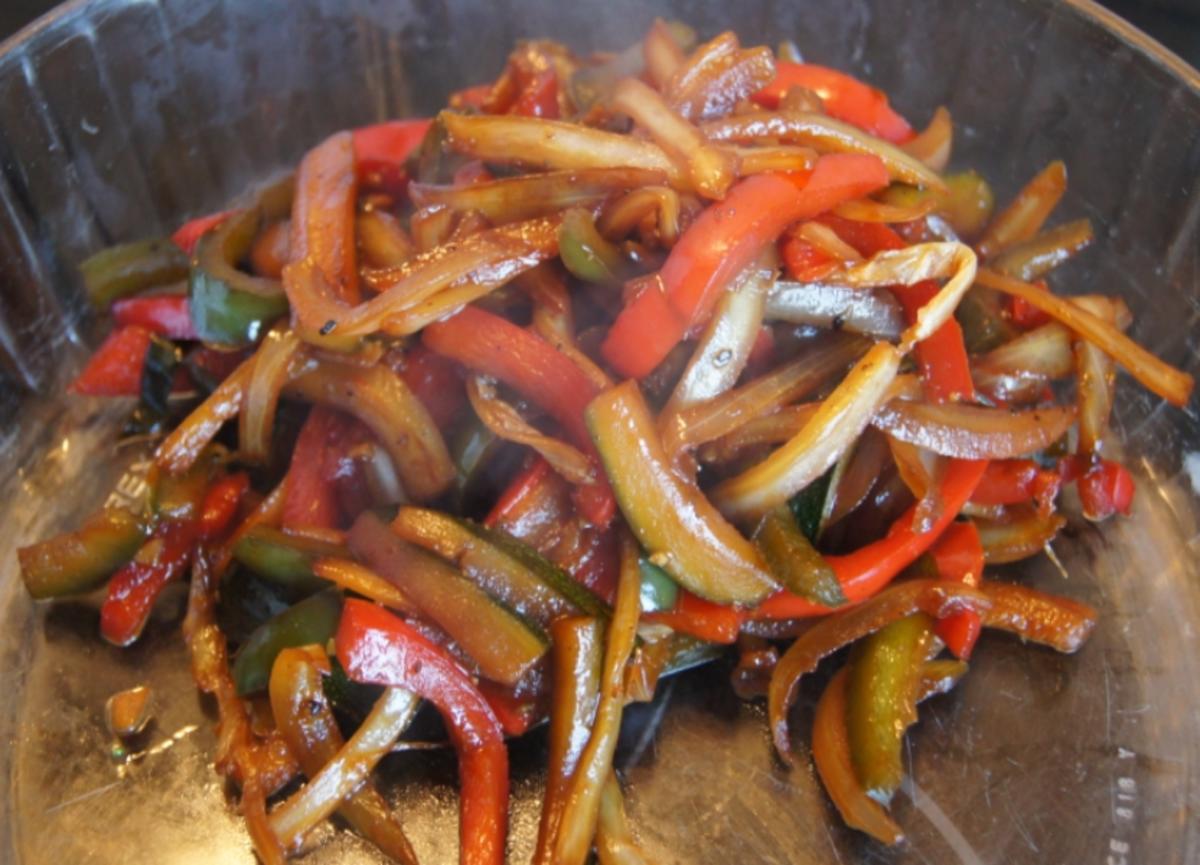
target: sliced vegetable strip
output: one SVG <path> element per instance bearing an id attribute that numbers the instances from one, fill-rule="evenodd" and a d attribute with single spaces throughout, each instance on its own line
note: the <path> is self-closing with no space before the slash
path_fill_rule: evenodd
<path id="1" fill-rule="evenodd" d="M 846 722 L 846 699 L 847 670 L 843 669 L 833 677 L 817 703 L 812 732 L 812 750 L 814 763 L 823 785 L 846 825 L 864 832 L 884 844 L 895 845 L 904 841 L 903 832 L 880 804 L 869 796 L 855 775 Z"/>
<path id="2" fill-rule="evenodd" d="M 18 554 L 22 580 L 31 597 L 41 599 L 84 593 L 97 587 L 115 571 L 131 559 L 145 540 L 149 528 L 144 520 L 124 508 L 109 507 L 102 509 L 88 519 L 81 528 L 19 549 Z"/>
<path id="3" fill-rule="evenodd" d="M 392 687 L 386 689 L 369 714 L 350 739 L 309 780 L 307 784 L 270 813 L 271 827 L 285 849 L 295 849 L 308 831 L 331 814 L 366 781 L 378 761 L 387 754 L 412 720 L 419 702 L 413 693 L 402 688 Z"/>
<path id="4" fill-rule="evenodd" d="M 311 646 L 284 650 L 277 658 L 271 673 L 269 692 L 273 715 L 290 750 L 295 753 L 303 772 L 311 779 L 335 760 L 345 744 L 322 686 L 322 677 L 329 672 L 329 661 L 322 647 Z M 352 826 L 375 844 L 386 855 L 404 865 L 416 865 L 416 856 L 398 821 L 391 815 L 389 806 L 369 780 L 356 791 L 343 799 L 337 810 Z M 278 811 L 272 815 L 273 827 L 278 833 L 284 818 Z"/>
<path id="5" fill-rule="evenodd" d="M 600 697 L 590 738 L 579 759 L 563 809 L 552 859 L 558 865 L 583 865 L 590 849 L 598 817 L 601 793 L 610 776 L 624 704 L 623 673 L 635 643 L 639 610 L 640 572 L 636 545 L 628 535 L 622 535 L 620 573 L 613 616 L 609 623 L 600 682 Z"/>
<path id="6" fill-rule="evenodd" d="M 824 401 L 797 435 L 763 461 L 740 474 L 721 483 L 713 492 L 714 500 L 724 514 L 733 519 L 751 519 L 782 503 L 825 472 L 869 423 L 873 414 L 886 397 L 899 368 L 902 353 L 889 343 L 879 342 L 859 361 L 830 397 Z"/>
<path id="7" fill-rule="evenodd" d="M 114 303 L 111 310 L 113 321 L 117 326 L 138 325 L 162 336 L 181 340 L 196 339 L 197 335 L 190 315 L 188 298 L 182 294 L 165 294 L 122 299 Z"/>
<path id="8" fill-rule="evenodd" d="M 431 349 L 480 372 L 493 376 L 513 388 L 554 417 L 576 445 L 595 459 L 596 452 L 584 421 L 584 408 L 597 391 L 595 384 L 577 365 L 541 337 L 488 312 L 472 307 L 447 320 L 430 326 L 423 332 L 423 342 Z M 606 479 L 598 477 L 595 484 L 588 486 L 583 502 L 588 517 L 598 525 L 606 525 L 614 513 L 614 503 Z"/>
<path id="9" fill-rule="evenodd" d="M 531 117 L 490 117 L 463 115 L 444 112 L 438 117 L 444 123 L 450 147 L 488 162 L 535 165 L 549 169 L 568 170 L 604 168 L 628 168 L 662 172 L 675 184 L 684 182 L 681 174 L 664 152 L 655 144 L 629 136 L 583 127 L 577 124 Z"/>
<path id="10" fill-rule="evenodd" d="M 137 396 L 140 390 L 145 357 L 153 337 L 151 330 L 136 324 L 129 324 L 111 333 L 92 356 L 83 370 L 70 386 L 72 392 L 83 395 L 96 396 Z"/>
<path id="11" fill-rule="evenodd" d="M 330 299 L 344 305 L 354 305 L 359 299 L 358 277 L 355 257 L 354 212 L 357 191 L 356 152 L 354 135 L 338 132 L 304 155 L 297 173 L 296 192 L 292 216 L 289 258 L 294 262 L 308 259 L 319 270 L 330 293 Z M 293 311 L 303 324 L 311 321 L 305 296 L 284 278 Z"/>
<path id="12" fill-rule="evenodd" d="M 940 578 L 978 587 L 981 582 L 984 563 L 984 554 L 978 530 L 973 522 L 953 522 L 930 551 Z M 968 611 L 939 620 L 934 628 L 947 647 L 956 657 L 965 661 L 970 657 L 981 630 L 982 624 L 977 614 Z"/>
<path id="13" fill-rule="evenodd" d="M 587 409 L 587 420 L 625 519 L 653 559 L 680 583 L 702 597 L 723 604 L 752 604 L 764 598 L 776 585 L 754 547 L 721 517 L 698 489 L 673 471 L 658 439 L 655 423 L 635 381 L 628 381 L 597 396 Z"/>
<path id="14" fill-rule="evenodd" d="M 608 362 L 627 377 L 645 377 L 689 330 L 705 321 L 728 282 L 754 260 L 789 224 L 826 211 L 842 201 L 863 196 L 887 184 L 881 164 L 871 157 L 835 156 L 819 159 L 810 176 L 771 174 L 756 175 L 736 183 L 721 202 L 705 210 L 677 242 L 657 279 L 634 297 L 618 317 L 604 342 L 603 353 Z"/>
<path id="15" fill-rule="evenodd" d="M 1023 282 L 984 268 L 979 271 L 977 278 L 980 284 L 1020 299 L 1035 308 L 1043 311 L 1107 353 L 1148 389 L 1175 405 L 1184 406 L 1190 397 L 1194 384 L 1192 376 L 1164 362 L 1140 346 L 1115 327 L 1064 298 L 1060 298 L 1029 283 Z"/>
<path id="16" fill-rule="evenodd" d="M 769 108 L 777 108 L 790 87 L 802 87 L 813 92 L 821 99 L 824 109 L 832 116 L 894 143 L 903 142 L 913 137 L 913 131 L 907 122 L 889 106 L 887 97 L 883 92 L 843 72 L 814 64 L 779 62 L 772 82 L 752 96 L 754 102 Z"/>
<path id="17" fill-rule="evenodd" d="M 793 702 L 800 677 L 815 670 L 822 658 L 902 617 L 921 611 L 937 619 L 966 608 L 982 612 L 993 606 L 988 596 L 979 590 L 960 584 L 951 584 L 933 580 L 913 580 L 889 588 L 868 601 L 843 613 L 825 618 L 798 638 L 782 657 L 772 676 L 768 696 L 769 722 L 776 749 L 782 759 L 789 765 L 793 763 L 786 713 Z"/>
<path id="18" fill-rule="evenodd" d="M 100 623 L 101 634 L 109 642 L 118 646 L 127 646 L 139 637 L 148 620 L 155 601 L 169 583 L 181 578 L 190 564 L 195 532 L 191 525 L 177 525 L 171 527 L 159 537 L 152 540 L 127 564 L 115 573 L 109 583 L 106 599 L 101 608 Z"/>
<path id="19" fill-rule="evenodd" d="M 857 643 L 851 653 L 847 691 L 846 721 L 852 758 L 857 776 L 869 796 L 885 805 L 899 787 L 904 775 L 902 753 L 904 732 L 916 721 L 916 705 L 921 683 L 922 669 L 934 638 L 932 624 L 928 616 L 918 613 L 895 620 Z"/>
<path id="20" fill-rule="evenodd" d="M 460 820 L 460 861 L 465 865 L 503 865 L 508 803 L 508 761 L 501 728 L 489 705 L 463 670 L 446 653 L 397 617 L 364 601 L 347 600 L 336 640 L 338 659 L 354 680 L 411 690 L 433 703 L 444 716 L 458 755 L 461 793 Z"/>
<path id="21" fill-rule="evenodd" d="M 286 387 L 286 392 L 326 406 L 342 409 L 355 416 L 374 432 L 380 444 L 388 453 L 407 494 L 420 501 L 436 497 L 453 483 L 455 472 L 443 437 L 422 403 L 413 394 L 399 374 L 381 364 L 367 366 L 326 361 L 292 379 Z"/>
<path id="22" fill-rule="evenodd" d="M 988 581 L 980 587 L 992 604 L 983 614 L 984 626 L 1012 632 L 1024 640 L 1045 645 L 1065 653 L 1072 653 L 1080 649 L 1095 626 L 1098 612 L 1088 604 L 1043 592 L 1024 586 L 993 581 Z"/>
<path id="23" fill-rule="evenodd" d="M 872 156 L 879 159 L 893 180 L 936 190 L 945 189 L 945 183 L 935 171 L 894 145 L 864 133 L 853 126 L 821 114 L 793 111 L 757 112 L 736 115 L 702 124 L 701 129 L 711 140 L 726 142 L 750 142 L 758 140 L 772 140 L 784 143 L 809 146 L 821 152 Z"/>
<path id="24" fill-rule="evenodd" d="M 436 623 L 454 639 L 487 677 L 506 685 L 515 685 L 545 653 L 548 646 L 542 635 L 441 559 L 401 539 L 371 512 L 364 512 L 356 521 L 347 537 L 351 550 L 377 573 L 397 585 L 428 619 Z"/>
<path id="25" fill-rule="evenodd" d="M 986 461 L 953 461 L 947 469 L 941 484 L 940 493 L 944 506 L 941 514 L 928 531 L 921 533 L 912 529 L 915 506 L 897 519 L 886 537 L 846 555 L 825 557 L 837 575 L 844 594 L 850 603 L 857 603 L 871 597 L 933 544 L 970 496 L 986 468 Z M 784 619 L 826 614 L 828 609 L 781 591 L 757 607 L 750 615 L 755 618 Z"/>
<path id="26" fill-rule="evenodd" d="M 604 629 L 602 623 L 595 618 L 569 617 L 558 620 L 552 627 L 552 704 L 549 727 L 547 780 L 533 861 L 536 865 L 550 865 L 559 829 L 579 759 L 587 745 L 599 701 L 604 657 Z"/>
<path id="27" fill-rule="evenodd" d="M 417 183 L 409 184 L 409 194 L 418 206 L 444 205 L 458 211 L 474 211 L 482 214 L 495 224 L 529 219 L 548 215 L 570 207 L 600 202 L 615 191 L 635 189 L 665 182 L 665 172 L 642 169 L 612 168 L 593 168 L 551 172 L 475 183 L 467 186 L 438 186 Z"/>
<path id="28" fill-rule="evenodd" d="M 1075 420 L 1076 413 L 1073 407 L 1038 408 L 1020 412 L 959 404 L 940 405 L 894 400 L 881 408 L 871 419 L 871 423 L 899 439 L 933 452 L 962 459 L 1010 459 L 1042 450 L 1062 437 Z"/>

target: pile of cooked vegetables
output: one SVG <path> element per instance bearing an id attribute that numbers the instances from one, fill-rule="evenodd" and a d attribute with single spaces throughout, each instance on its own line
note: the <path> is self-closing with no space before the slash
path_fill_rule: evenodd
<path id="1" fill-rule="evenodd" d="M 183 630 L 196 682 L 219 711 L 216 769 L 237 785 L 248 831 L 263 863 L 281 862 L 334 812 L 395 861 L 415 862 L 413 849 L 371 775 L 428 703 L 459 756 L 462 862 L 504 861 L 509 783 L 506 741 L 548 720 L 548 769 L 535 863 L 643 862 L 612 763 L 624 706 L 651 699 L 663 675 L 736 651 L 733 685 L 745 699 L 766 698 L 774 747 L 785 764 L 796 761 L 789 715 L 801 678 L 848 646 L 815 709 L 808 750 L 845 823 L 889 845 L 904 838 L 886 807 L 904 777 L 903 738 L 922 701 L 956 686 L 984 628 L 998 629 L 1066 653 L 1083 645 L 1097 618 L 1088 605 L 983 575 L 984 567 L 1041 554 L 1065 524 L 1059 493 L 1073 486 L 1083 518 L 1097 522 L 1130 509 L 1135 482 L 1106 444 L 1118 365 L 1170 404 L 1185 405 L 1193 380 L 1129 340 L 1130 310 L 1117 297 L 1055 295 L 1046 279 L 1094 240 L 1088 220 L 1048 223 L 1067 185 L 1064 164 L 1050 163 L 1001 209 L 979 173 L 949 172 L 954 126 L 945 108 L 917 133 L 879 91 L 841 72 L 802 62 L 794 46 L 743 47 L 731 32 L 700 44 L 688 27 L 659 21 L 628 51 L 581 58 L 550 40 L 520 43 L 497 81 L 455 93 L 440 114 L 336 133 L 307 152 L 297 168 L 226 211 L 187 223 L 174 235 L 105 249 L 82 265 L 89 296 L 116 326 L 72 385 L 75 393 L 137 398 L 126 435 L 157 444 L 141 500 L 102 507 L 80 529 L 20 550 L 23 582 L 38 600 L 102 591 L 101 636 L 119 647 L 136 642 L 167 585 L 190 579 Z M 119 729 L 140 729 L 147 697 L 140 691 Z"/>

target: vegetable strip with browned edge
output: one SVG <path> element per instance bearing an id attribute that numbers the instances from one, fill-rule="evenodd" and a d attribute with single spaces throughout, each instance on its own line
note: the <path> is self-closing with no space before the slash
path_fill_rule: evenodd
<path id="1" fill-rule="evenodd" d="M 636 543 L 627 535 L 622 535 L 620 543 L 620 573 L 613 616 L 608 628 L 600 686 L 600 697 L 590 738 L 579 758 L 559 823 L 552 861 L 559 865 L 584 865 L 595 830 L 603 788 L 610 777 L 624 703 L 623 672 L 635 643 L 639 609 L 640 572 Z"/>
<path id="2" fill-rule="evenodd" d="M 992 606 L 991 600 L 981 591 L 968 586 L 929 580 L 915 580 L 899 584 L 883 591 L 870 600 L 845 612 L 825 618 L 793 643 L 782 657 L 773 674 L 768 694 L 770 726 L 777 754 L 788 764 L 794 763 L 786 718 L 801 677 L 814 671 L 822 658 L 897 619 L 919 611 L 938 618 L 966 609 L 984 612 Z"/>
<path id="3" fill-rule="evenodd" d="M 327 815 L 331 803 L 351 825 L 374 843 L 388 856 L 404 865 L 416 865 L 416 856 L 400 825 L 390 813 L 387 803 L 368 780 L 363 780 L 373 760 L 381 756 L 387 748 L 376 748 L 372 754 L 340 755 L 345 744 L 323 689 L 321 677 L 329 673 L 329 662 L 323 647 L 312 646 L 284 650 L 277 658 L 272 670 L 269 690 L 273 715 L 290 748 L 296 755 L 312 789 L 303 798 L 295 797 L 271 813 L 272 828 L 285 847 L 290 834 L 298 843 L 305 832 Z M 378 715 L 390 715 L 379 722 L 379 726 L 392 728 L 381 735 L 380 745 L 393 730 L 403 731 L 404 713 L 387 713 L 382 710 L 404 706 L 403 692 L 393 689 L 385 692 Z M 322 789 L 316 779 L 330 766 L 342 776 L 332 790 Z M 359 757 L 352 772 L 342 772 L 355 758 Z M 416 700 L 408 696 L 409 709 L 415 709 Z M 328 774 L 322 780 L 333 781 Z"/>

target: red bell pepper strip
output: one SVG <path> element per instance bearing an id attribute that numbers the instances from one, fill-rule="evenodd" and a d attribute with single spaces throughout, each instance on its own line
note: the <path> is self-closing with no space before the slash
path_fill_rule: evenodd
<path id="1" fill-rule="evenodd" d="M 182 340 L 196 340 L 197 336 L 190 315 L 187 295 L 154 295 L 128 298 L 116 301 L 111 308 L 113 320 L 119 326 L 138 325 L 166 338 Z"/>
<path id="2" fill-rule="evenodd" d="M 445 358 L 417 344 L 407 353 L 401 376 L 409 388 L 424 405 L 439 428 L 446 429 L 456 417 L 466 401 L 465 388 L 454 364 Z"/>
<path id="3" fill-rule="evenodd" d="M 494 84 L 489 82 L 465 88 L 452 93 L 447 104 L 455 108 L 472 107 L 478 109 L 483 108 L 494 88 Z"/>
<path id="4" fill-rule="evenodd" d="M 226 210 L 193 219 L 181 226 L 172 236 L 172 241 L 186 254 L 191 256 L 200 237 L 218 225 L 230 216 L 237 212 L 236 210 Z"/>
<path id="5" fill-rule="evenodd" d="M 250 349 L 229 351 L 216 349 L 202 345 L 188 352 L 186 364 L 189 370 L 194 370 L 207 386 L 213 389 L 233 373 L 250 354 Z"/>
<path id="6" fill-rule="evenodd" d="M 956 319 L 951 317 L 926 339 L 916 345 L 914 350 L 927 397 L 936 403 L 972 399 L 975 393 L 961 328 Z M 916 311 L 931 299 L 940 289 L 934 281 L 924 281 L 911 286 L 895 286 L 893 291 L 911 322 L 915 320 Z"/>
<path id="7" fill-rule="evenodd" d="M 955 522 L 950 525 L 931 549 L 931 554 L 941 579 L 961 582 L 974 587 L 980 586 L 984 561 L 984 554 L 977 527 L 971 522 Z M 982 630 L 982 622 L 978 614 L 959 613 L 938 621 L 935 626 L 938 635 L 954 655 L 962 660 L 968 660 Z"/>
<path id="8" fill-rule="evenodd" d="M 865 257 L 870 257 L 882 251 L 901 249 L 907 245 L 898 233 L 886 224 L 852 220 L 841 217 L 833 213 L 826 213 L 815 220 L 833 230 L 841 240 L 848 244 Z"/>
<path id="9" fill-rule="evenodd" d="M 1012 323 L 1024 330 L 1030 330 L 1048 323 L 1052 320 L 1048 313 L 1034 306 L 1023 298 L 1013 296 L 1009 298 L 1009 313 Z M 1044 280 L 1038 280 L 1031 283 L 1046 291 L 1050 291 Z"/>
<path id="10" fill-rule="evenodd" d="M 817 216 L 846 200 L 859 198 L 887 185 L 888 179 L 884 166 L 875 156 L 834 154 L 820 157 L 810 173 L 754 175 L 736 183 L 723 200 L 707 208 L 685 232 L 672 249 L 656 280 L 648 282 L 619 315 L 601 348 L 606 359 L 622 375 L 641 378 L 653 370 L 689 330 L 705 322 L 725 286 L 792 222 Z"/>
<path id="11" fill-rule="evenodd" d="M 986 467 L 987 461 L 951 460 L 941 483 L 942 512 L 928 531 L 919 534 L 913 528 L 916 504 L 896 520 L 886 537 L 845 555 L 825 557 L 837 576 L 849 603 L 858 603 L 874 595 L 931 546 L 951 523 L 973 491 Z M 780 591 L 751 611 L 750 619 L 776 619 L 799 618 L 829 614 L 832 609 L 811 602 L 785 591 Z"/>
<path id="12" fill-rule="evenodd" d="M 298 436 L 289 467 L 281 523 L 286 528 L 312 527 L 335 528 L 340 518 L 336 491 L 325 470 L 325 456 L 329 440 L 335 429 L 337 417 L 334 411 L 321 406 L 313 406 Z"/>
<path id="13" fill-rule="evenodd" d="M 407 188 L 407 173 L 405 164 L 410 155 L 419 147 L 433 121 L 425 118 L 390 121 L 353 130 L 352 134 L 354 155 L 359 182 L 363 185 L 401 197 Z"/>
<path id="14" fill-rule="evenodd" d="M 887 96 L 882 91 L 839 71 L 818 65 L 781 61 L 776 64 L 776 78 L 750 98 L 758 104 L 771 109 L 777 108 L 787 91 L 794 86 L 804 87 L 821 97 L 825 110 L 830 116 L 856 126 L 874 135 L 894 143 L 904 142 L 915 136 L 909 123 L 890 107 Z"/>
<path id="15" fill-rule="evenodd" d="M 1088 520 L 1099 521 L 1107 518 L 1118 512 L 1124 515 L 1130 514 L 1135 488 L 1134 480 L 1130 472 L 1122 464 L 1106 459 L 1102 459 L 1077 478 L 1077 486 L 1084 515 Z"/>
<path id="16" fill-rule="evenodd" d="M 802 282 L 815 282 L 840 267 L 840 262 L 821 249 L 800 237 L 788 234 L 783 240 L 780 249 L 784 265 L 790 278 Z"/>
<path id="17" fill-rule="evenodd" d="M 556 474 L 542 457 L 536 455 L 510 482 L 484 520 L 486 527 L 500 529 L 534 548 L 572 575 L 575 580 L 609 603 L 613 603 L 619 572 L 619 558 L 613 526 L 602 529 L 588 523 L 580 516 L 576 507 L 560 493 L 566 481 Z"/>
<path id="18" fill-rule="evenodd" d="M 226 476 L 215 482 L 208 489 L 202 504 L 198 525 L 198 535 L 201 540 L 210 541 L 220 538 L 228 531 L 238 511 L 242 498 L 249 489 L 249 476 L 244 472 L 238 472 Z"/>
<path id="19" fill-rule="evenodd" d="M 433 351 L 478 372 L 495 377 L 550 414 L 563 428 L 573 443 L 591 457 L 596 468 L 597 482 L 580 488 L 579 505 L 588 519 L 600 526 L 607 525 L 615 512 L 615 502 L 584 420 L 584 409 L 599 390 L 589 377 L 569 358 L 540 336 L 489 312 L 469 306 L 454 316 L 426 327 L 422 334 L 423 344 Z"/>
<path id="20" fill-rule="evenodd" d="M 992 461 L 971 498 L 972 503 L 988 506 L 1015 504 L 1034 500 L 1042 511 L 1050 507 L 1064 480 L 1058 471 L 1044 469 L 1033 460 L 1012 459 Z"/>
<path id="21" fill-rule="evenodd" d="M 160 536 L 148 542 L 134 559 L 117 571 L 109 581 L 106 598 L 101 607 L 100 624 L 102 636 L 109 642 L 118 646 L 127 646 L 137 639 L 144 628 L 156 600 L 166 586 L 183 575 L 190 563 L 195 533 L 193 526 L 189 524 L 171 524 Z"/>
<path id="22" fill-rule="evenodd" d="M 95 396 L 137 396 L 140 392 L 142 374 L 146 356 L 153 334 L 149 329 L 138 325 L 127 325 L 111 333 L 90 359 L 84 369 L 69 388 L 73 393 Z"/>
<path id="23" fill-rule="evenodd" d="M 458 756 L 461 792 L 460 821 L 460 861 L 466 865 L 503 865 L 507 822 L 508 785 L 508 757 L 501 727 L 491 707 L 464 670 L 446 652 L 403 621 L 382 608 L 358 599 L 346 600 L 335 640 L 338 658 L 350 678 L 356 681 L 412 690 L 435 705 L 445 719 Z"/>
<path id="24" fill-rule="evenodd" d="M 941 327 L 914 348 L 927 396 L 935 403 L 974 398 L 975 392 L 961 327 L 954 318 L 949 318 Z M 947 564 L 941 578 L 978 585 L 982 568 L 983 554 L 977 530 L 973 524 L 951 523 L 934 549 L 935 562 Z M 977 612 L 967 610 L 938 621 L 937 633 L 956 656 L 964 660 L 968 658 L 982 630 L 982 620 Z M 939 291 L 934 281 L 924 281 L 912 286 L 898 286 L 893 290 L 911 324 L 916 321 L 918 310 Z M 888 249 L 904 245 L 889 227 L 877 225 L 860 230 L 872 232 L 876 243 L 885 244 Z M 956 564 L 946 553 L 939 561 L 937 550 L 943 543 L 951 550 L 962 546 L 960 558 L 969 558 L 969 562 Z M 859 241 L 865 241 L 865 236 L 860 232 Z M 958 513 L 960 505 L 951 513 Z"/>
<path id="25" fill-rule="evenodd" d="M 512 690 L 489 680 L 480 680 L 478 687 L 480 692 L 494 713 L 505 735 L 514 737 L 523 735 L 535 724 L 544 718 L 544 713 L 540 710 L 538 700 L 533 696 L 523 698 L 514 696 Z"/>
<path id="26" fill-rule="evenodd" d="M 530 463 L 515 476 L 493 506 L 483 521 L 484 525 L 492 529 L 505 522 L 510 516 L 523 508 L 525 504 L 534 501 L 538 495 L 544 481 L 552 471 L 548 462 L 540 456 L 536 456 Z"/>
<path id="27" fill-rule="evenodd" d="M 509 112 L 510 114 L 551 119 L 559 119 L 558 92 L 558 77 L 554 70 L 548 69 L 534 75 L 526 84 Z"/>
<path id="28" fill-rule="evenodd" d="M 742 621 L 742 615 L 736 608 L 713 603 L 681 588 L 675 606 L 670 610 L 647 614 L 642 617 L 644 621 L 668 626 L 678 632 L 687 634 L 712 643 L 729 644 L 736 642 Z"/>

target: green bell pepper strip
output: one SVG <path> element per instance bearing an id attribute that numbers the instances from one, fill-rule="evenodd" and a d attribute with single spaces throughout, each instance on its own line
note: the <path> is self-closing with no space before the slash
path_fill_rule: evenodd
<path id="1" fill-rule="evenodd" d="M 590 213 L 582 208 L 573 208 L 565 213 L 559 229 L 559 253 L 563 264 L 571 274 L 589 283 L 612 284 L 622 281 L 629 268 L 618 247 L 600 234 Z"/>
<path id="2" fill-rule="evenodd" d="M 934 212 L 946 221 L 956 234 L 968 240 L 977 237 L 983 230 L 991 216 L 994 204 L 993 193 L 987 181 L 975 171 L 966 171 L 942 176 L 946 186 L 945 191 L 894 184 L 882 193 L 881 198 L 885 203 L 903 207 L 917 207 L 932 198 L 935 203 Z"/>
<path id="3" fill-rule="evenodd" d="M 886 845 L 896 845 L 904 840 L 903 832 L 879 802 L 869 796 L 856 777 L 846 723 L 847 690 L 848 670 L 842 669 L 831 680 L 817 703 L 812 730 L 812 756 L 815 767 L 824 787 L 846 825 L 867 834 Z"/>
<path id="4" fill-rule="evenodd" d="M 377 573 L 397 585 L 426 616 L 445 630 L 478 665 L 484 676 L 507 685 L 514 685 L 547 651 L 549 645 L 540 630 L 495 600 L 450 564 L 401 538 L 374 514 L 367 512 L 357 518 L 347 537 L 351 550 Z"/>
<path id="5" fill-rule="evenodd" d="M 893 622 L 859 642 L 852 651 L 847 689 L 846 720 L 851 753 L 857 777 L 868 794 L 881 804 L 887 804 L 903 779 L 902 745 L 904 733 L 916 720 L 916 702 L 923 666 L 934 638 L 932 620 L 924 614 L 915 614 Z"/>
<path id="6" fill-rule="evenodd" d="M 312 591 L 328 584 L 314 574 L 313 565 L 317 560 L 327 558 L 348 558 L 348 550 L 343 546 L 314 538 L 284 532 L 266 525 L 256 525 L 237 539 L 233 546 L 233 557 L 240 563 L 269 582 L 303 591 Z"/>
<path id="7" fill-rule="evenodd" d="M 236 655 L 231 672 L 239 695 L 243 696 L 261 691 L 268 686 L 272 666 L 282 649 L 311 644 L 323 644 L 333 637 L 337 627 L 342 607 L 341 593 L 336 590 L 328 590 L 312 596 L 288 608 L 278 615 L 264 623 L 249 636 Z"/>
<path id="8" fill-rule="evenodd" d="M 641 588 L 640 592 L 641 610 L 644 614 L 672 610 L 676 605 L 679 595 L 679 586 L 665 571 L 645 558 L 639 560 L 641 575 Z"/>
<path id="9" fill-rule="evenodd" d="M 153 472 L 153 481 L 149 502 L 151 512 L 156 520 L 179 523 L 190 522 L 200 516 L 210 483 L 226 454 L 225 448 L 210 445 L 187 470 L 181 473 Z"/>
<path id="10" fill-rule="evenodd" d="M 204 341 L 238 345 L 256 342 L 269 323 L 285 315 L 288 309 L 287 298 L 279 281 L 250 275 L 239 269 L 237 264 L 247 256 L 263 221 L 262 212 L 256 208 L 233 214 L 198 241 L 189 280 L 189 308 L 196 334 Z"/>
<path id="11" fill-rule="evenodd" d="M 146 522 L 127 510 L 109 507 L 101 510 L 89 518 L 80 529 L 19 549 L 18 554 L 22 579 L 30 595 L 37 600 L 85 593 L 99 586 L 115 571 L 130 560 L 146 539 L 149 530 Z"/>
<path id="12" fill-rule="evenodd" d="M 836 464 L 818 479 L 797 493 L 789 500 L 788 504 L 797 527 L 810 542 L 815 544 L 820 534 L 831 489 L 834 485 L 835 475 L 839 470 Z"/>
<path id="13" fill-rule="evenodd" d="M 918 579 L 891 586 L 863 603 L 824 619 L 803 633 L 782 656 L 772 675 L 768 692 L 768 710 L 769 724 L 777 752 L 782 760 L 790 765 L 794 762 L 788 729 L 787 713 L 796 695 L 800 679 L 815 670 L 821 659 L 905 616 L 921 611 L 938 619 L 968 608 L 982 613 L 992 606 L 992 600 L 981 590 L 962 584 L 938 580 Z"/>
<path id="14" fill-rule="evenodd" d="M 600 393 L 587 407 L 586 418 L 623 515 L 647 552 L 680 584 L 701 597 L 720 604 L 753 604 L 765 599 L 777 586 L 756 549 L 722 516 L 693 483 L 676 473 L 663 449 L 653 417 L 635 381 L 631 380 Z"/>
<path id="15" fill-rule="evenodd" d="M 847 601 L 836 574 L 797 524 L 791 509 L 786 505 L 781 505 L 765 515 L 755 531 L 754 541 L 772 573 L 788 590 L 815 603 L 832 608 L 844 605 Z"/>
<path id="16" fill-rule="evenodd" d="M 1004 314 L 1004 305 L 998 296 L 988 289 L 973 285 L 963 296 L 955 312 L 955 318 L 961 327 L 965 346 L 973 354 L 986 353 L 1010 341 L 1018 335 L 1018 331 Z"/>
<path id="17" fill-rule="evenodd" d="M 1085 218 L 1060 225 L 1042 232 L 1005 250 L 991 262 L 992 267 L 999 272 L 1027 282 L 1042 278 L 1056 267 L 1094 242 L 1094 236 L 1090 220 Z"/>
<path id="18" fill-rule="evenodd" d="M 107 309 L 114 301 L 150 288 L 186 278 L 188 268 L 187 257 L 167 238 L 154 238 L 111 247 L 92 255 L 79 266 L 89 299 L 98 309 Z"/>
<path id="19" fill-rule="evenodd" d="M 850 670 L 844 667 L 830 681 L 816 706 L 811 737 L 813 762 L 824 787 L 847 825 L 869 835 L 884 844 L 894 845 L 903 842 L 903 832 L 880 804 L 868 794 L 856 776 L 847 727 L 847 687 Z M 951 660 L 927 661 L 922 667 L 917 697 L 917 702 L 950 691 L 967 671 L 967 663 Z"/>

